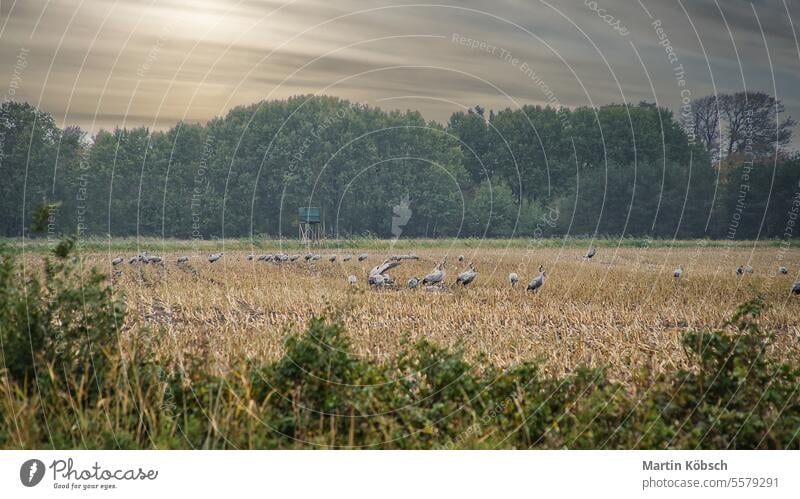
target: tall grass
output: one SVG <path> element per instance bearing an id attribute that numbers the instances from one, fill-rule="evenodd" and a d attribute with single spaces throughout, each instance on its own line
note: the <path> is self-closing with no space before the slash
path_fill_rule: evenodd
<path id="1" fill-rule="evenodd" d="M 706 248 L 775 248 L 788 244 L 785 240 L 739 241 L 700 239 L 679 240 L 656 238 L 651 239 L 602 235 L 597 237 L 579 236 L 570 236 L 554 238 L 533 238 L 519 237 L 506 239 L 454 238 L 422 239 L 418 238 L 380 239 L 370 237 L 332 238 L 324 240 L 321 244 L 307 247 L 294 238 L 277 238 L 261 235 L 250 238 L 239 238 L 196 240 L 151 237 L 131 238 L 106 238 L 93 236 L 80 239 L 79 246 L 82 252 L 104 252 L 133 254 L 145 250 L 151 252 L 193 252 L 208 253 L 222 250 L 233 251 L 276 251 L 280 249 L 289 252 L 352 250 L 405 252 L 423 249 L 435 249 L 448 248 L 465 251 L 473 248 L 496 249 L 552 249 L 565 248 L 586 250 L 590 245 L 600 248 L 673 248 L 677 249 Z M 40 237 L 23 239 L 19 238 L 0 238 L 0 244 L 4 244 L 13 252 L 48 253 L 58 241 Z"/>

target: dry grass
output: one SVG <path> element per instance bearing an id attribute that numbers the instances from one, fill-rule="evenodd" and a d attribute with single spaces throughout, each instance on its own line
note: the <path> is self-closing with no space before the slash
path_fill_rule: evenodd
<path id="1" fill-rule="evenodd" d="M 472 260 L 480 274 L 470 287 L 437 294 L 423 290 L 368 290 L 366 272 L 388 254 L 372 250 L 368 262 L 302 262 L 278 264 L 246 261 L 246 252 L 227 253 L 221 261 L 210 265 L 203 256 L 194 256 L 187 267 L 178 267 L 174 262 L 179 253 L 164 253 L 165 267 L 120 265 L 113 285 L 125 294 L 129 312 L 125 331 L 146 323 L 157 335 L 157 354 L 179 364 L 202 358 L 220 372 L 245 358 L 264 360 L 280 356 L 284 338 L 292 328 L 300 329 L 311 316 L 341 314 L 359 354 L 380 358 L 396 353 L 403 342 L 425 338 L 442 345 L 462 347 L 470 358 L 484 353 L 488 361 L 501 366 L 537 358 L 548 373 L 561 374 L 579 365 L 608 366 L 610 376 L 626 383 L 645 365 L 657 372 L 672 371 L 685 363 L 679 335 L 689 328 L 719 327 L 740 303 L 759 294 L 770 307 L 763 320 L 767 328 L 779 333 L 772 353 L 782 358 L 797 358 L 800 333 L 799 302 L 787 293 L 800 265 L 800 251 L 786 251 L 783 264 L 796 262 L 788 276 L 777 275 L 779 248 L 760 247 L 755 250 L 739 246 L 726 253 L 722 248 L 696 248 L 602 249 L 590 263 L 581 259 L 584 249 L 487 249 L 474 253 L 462 248 L 467 258 L 463 264 L 456 261 L 460 249 L 419 250 L 420 261 L 406 261 L 391 273 L 400 284 L 413 275 L 423 277 L 444 254 L 449 251 L 448 284 Z M 548 279 L 539 294 L 526 293 L 525 288 L 540 263 L 547 267 Z M 108 253 L 86 255 L 87 262 L 111 270 Z M 733 268 L 749 260 L 756 272 L 739 278 Z M 519 273 L 522 282 L 512 290 L 506 278 L 511 270 Z M 682 280 L 672 278 L 672 269 L 680 263 L 686 269 Z M 349 274 L 357 275 L 360 283 L 352 289 L 346 281 Z M 359 249 L 348 249 L 347 254 L 358 255 Z"/>

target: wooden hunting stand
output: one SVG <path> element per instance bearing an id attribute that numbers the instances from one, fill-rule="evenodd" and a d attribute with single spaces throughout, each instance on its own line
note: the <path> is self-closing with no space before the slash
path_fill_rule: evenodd
<path id="1" fill-rule="evenodd" d="M 320 244 L 324 233 L 324 224 L 321 215 L 321 209 L 318 207 L 300 207 L 298 210 L 298 218 L 299 238 L 302 243 L 307 246 Z"/>

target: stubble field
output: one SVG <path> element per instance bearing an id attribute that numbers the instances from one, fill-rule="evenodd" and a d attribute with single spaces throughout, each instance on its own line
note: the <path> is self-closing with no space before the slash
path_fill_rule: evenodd
<path id="1" fill-rule="evenodd" d="M 675 247 L 601 247 L 591 261 L 582 258 L 586 246 L 535 248 L 495 245 L 475 248 L 427 242 L 418 250 L 377 248 L 315 249 L 323 257 L 317 262 L 249 262 L 246 255 L 277 252 L 269 249 L 227 251 L 222 259 L 211 265 L 204 254 L 192 255 L 183 248 L 171 247 L 159 253 L 165 265 L 131 265 L 126 260 L 136 252 L 117 250 L 83 252 L 84 263 L 108 270 L 115 289 L 124 294 L 128 312 L 121 345 L 133 340 L 132 331 L 145 324 L 153 336 L 157 354 L 173 368 L 199 361 L 221 375 L 245 359 L 264 361 L 280 357 L 287 334 L 302 330 L 309 318 L 321 315 L 341 318 L 358 354 L 381 360 L 394 355 L 407 343 L 425 338 L 441 345 L 462 349 L 468 357 L 504 367 L 526 360 L 536 360 L 547 374 L 561 375 L 578 366 L 606 366 L 610 377 L 627 385 L 642 371 L 653 375 L 687 366 L 680 335 L 689 329 L 720 328 L 740 303 L 759 295 L 769 307 L 761 322 L 777 335 L 768 355 L 794 362 L 800 349 L 799 301 L 788 292 L 800 269 L 800 252 L 762 245 L 713 246 L 686 244 Z M 389 273 L 398 283 L 397 289 L 370 289 L 366 282 L 369 270 L 393 253 L 416 253 L 419 261 L 405 261 Z M 446 287 L 440 291 L 405 288 L 409 276 L 424 277 L 444 256 L 448 256 Z M 467 289 L 454 286 L 457 274 L 465 269 L 472 261 L 480 274 Z M 525 292 L 526 283 L 537 275 L 539 265 L 546 267 L 546 282 L 538 293 Z M 508 272 L 518 272 L 521 282 L 513 289 L 508 282 Z M 752 265 L 754 273 L 736 276 L 737 265 Z M 176 265 L 178 255 L 190 254 L 189 264 Z M 125 255 L 125 262 L 112 268 L 110 259 Z M 680 264 L 685 272 L 676 280 L 671 271 Z M 787 276 L 777 273 L 779 264 L 789 267 Z M 366 262 L 355 261 L 360 252 L 370 255 Z M 354 287 L 347 283 L 351 273 L 359 280 Z M 340 261 L 344 255 L 354 255 L 350 262 Z M 339 258 L 333 263 L 326 258 L 335 253 Z M 287 253 L 306 253 L 299 250 L 283 250 Z"/>

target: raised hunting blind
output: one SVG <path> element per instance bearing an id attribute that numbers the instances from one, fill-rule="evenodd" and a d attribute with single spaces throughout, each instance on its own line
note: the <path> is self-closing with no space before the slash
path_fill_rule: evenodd
<path id="1" fill-rule="evenodd" d="M 321 241 L 324 230 L 324 226 L 321 214 L 321 208 L 317 207 L 298 207 L 298 218 L 299 238 L 302 243 L 308 245 L 313 244 L 317 244 Z"/>

